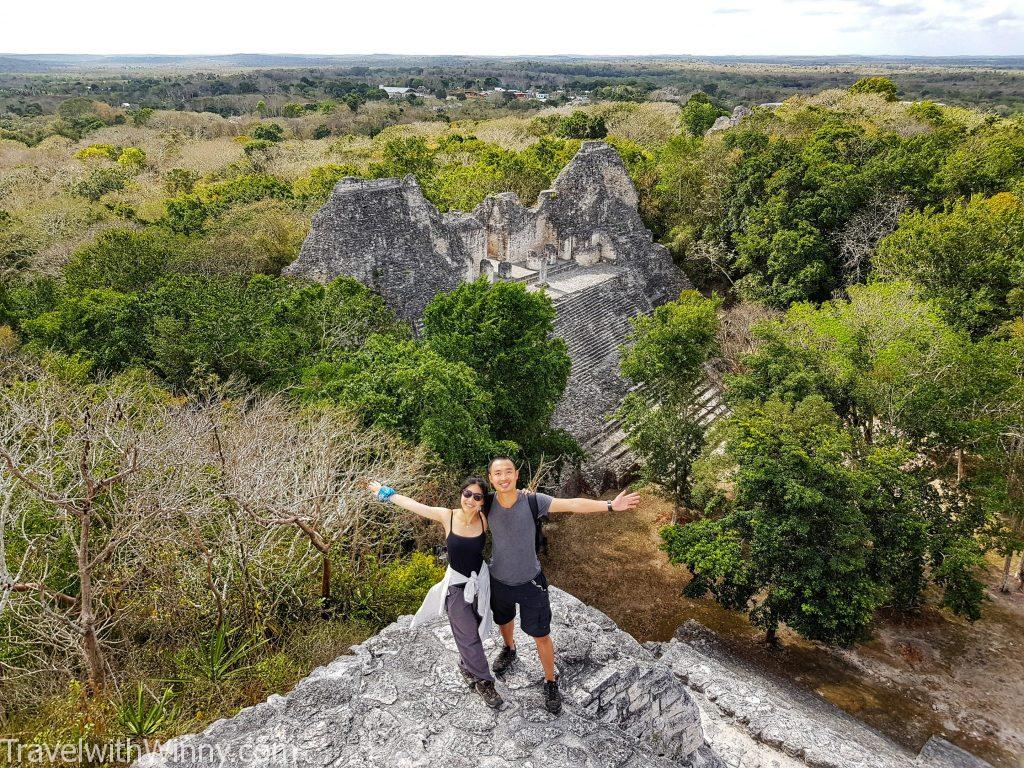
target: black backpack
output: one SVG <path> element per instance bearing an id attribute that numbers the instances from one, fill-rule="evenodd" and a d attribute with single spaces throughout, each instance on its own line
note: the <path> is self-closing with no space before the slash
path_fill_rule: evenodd
<path id="1" fill-rule="evenodd" d="M 543 531 L 544 519 L 539 512 L 539 505 L 535 494 L 531 492 L 527 492 L 527 497 L 534 521 L 535 525 L 535 550 L 538 555 L 542 554 L 546 556 L 548 553 L 548 543 L 547 538 Z M 486 494 L 482 510 L 484 517 L 488 516 L 495 497 L 495 493 L 491 492 Z"/>

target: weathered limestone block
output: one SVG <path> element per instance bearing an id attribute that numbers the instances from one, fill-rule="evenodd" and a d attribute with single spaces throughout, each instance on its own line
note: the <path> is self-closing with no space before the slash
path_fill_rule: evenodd
<path id="1" fill-rule="evenodd" d="M 276 696 L 229 719 L 216 722 L 202 733 L 180 737 L 134 763 L 137 768 L 360 766 L 364 768 L 459 768 L 531 766 L 634 768 L 719 768 L 724 765 L 704 742 L 699 710 L 670 669 L 598 611 L 552 587 L 553 630 L 565 702 L 557 718 L 543 709 L 540 667 L 529 639 L 520 634 L 521 658 L 498 687 L 507 702 L 501 710 L 491 710 L 462 682 L 453 638 L 444 618 L 412 631 L 406 616 L 354 649 L 354 655 L 342 657 L 306 677 L 287 696 Z M 493 640 L 485 644 L 493 656 Z"/>
<path id="2" fill-rule="evenodd" d="M 940 739 L 932 739 L 917 756 L 824 700 L 796 686 L 767 678 L 720 647 L 714 635 L 694 621 L 685 623 L 669 643 L 645 643 L 685 683 L 702 714 L 702 724 L 713 749 L 730 765 L 802 765 L 818 768 L 989 768 L 989 764 Z M 733 750 L 748 756 L 741 762 L 733 758 Z"/>
<path id="3" fill-rule="evenodd" d="M 419 318 L 429 299 L 438 292 L 450 291 L 466 280 L 474 259 L 467 247 L 479 225 L 462 219 L 442 217 L 435 206 L 426 199 L 412 175 L 400 179 L 363 180 L 347 178 L 338 182 L 326 204 L 314 215 L 310 231 L 302 247 L 299 258 L 285 269 L 282 273 L 326 282 L 342 275 L 348 275 L 381 292 L 397 314 L 411 321 Z"/>
<path id="4" fill-rule="evenodd" d="M 731 116 L 721 116 L 717 118 L 712 126 L 708 129 L 706 133 L 710 133 L 729 129 L 739 125 L 741 121 L 752 113 L 752 109 L 744 105 L 740 105 L 734 108 Z"/>

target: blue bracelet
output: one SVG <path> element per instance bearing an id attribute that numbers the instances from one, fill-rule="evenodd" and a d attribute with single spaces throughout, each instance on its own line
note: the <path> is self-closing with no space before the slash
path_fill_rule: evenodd
<path id="1" fill-rule="evenodd" d="M 388 500 L 392 496 L 396 493 L 396 490 L 392 488 L 383 485 L 377 493 L 377 497 L 379 501 L 384 502 Z"/>

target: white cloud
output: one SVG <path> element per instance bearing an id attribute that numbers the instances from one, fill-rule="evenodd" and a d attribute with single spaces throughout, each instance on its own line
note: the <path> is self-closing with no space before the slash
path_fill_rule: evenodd
<path id="1" fill-rule="evenodd" d="M 843 54 L 992 55 L 1024 54 L 1020 0 L 764 0 L 755 5 L 729 0 L 691 5 L 638 0 L 607 12 L 595 12 L 594 4 L 580 0 L 516 0 L 514 4 L 486 5 L 473 0 L 449 0 L 445 3 L 399 0 L 386 4 L 307 0 L 262 5 L 238 0 L 181 0 L 160 3 L 117 0 L 52 0 L 47 3 L 7 3 L 0 24 L 0 52 L 206 54 L 246 52 L 273 53 L 342 54 L 380 53 L 502 55 L 580 54 L 815 55 Z"/>

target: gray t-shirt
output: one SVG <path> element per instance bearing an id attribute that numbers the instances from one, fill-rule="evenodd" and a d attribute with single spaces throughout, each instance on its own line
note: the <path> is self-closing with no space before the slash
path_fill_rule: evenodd
<path id="1" fill-rule="evenodd" d="M 527 583 L 540 573 L 541 567 L 536 551 L 535 534 L 535 525 L 527 494 L 520 490 L 516 501 L 512 508 L 501 507 L 495 496 L 487 518 L 488 526 L 492 536 L 492 558 L 489 565 L 491 576 L 502 583 L 513 586 Z M 540 517 L 547 517 L 553 497 L 537 492 L 536 497 Z"/>

